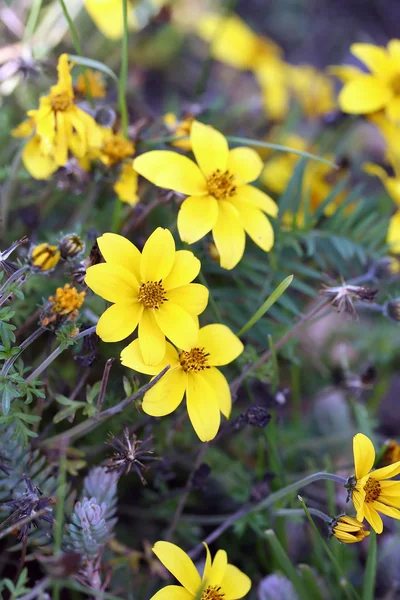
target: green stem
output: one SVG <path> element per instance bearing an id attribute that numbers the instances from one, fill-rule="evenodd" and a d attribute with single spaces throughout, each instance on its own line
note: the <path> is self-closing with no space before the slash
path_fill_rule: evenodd
<path id="1" fill-rule="evenodd" d="M 77 32 L 74 24 L 68 12 L 66 4 L 64 0 L 59 0 L 65 17 L 67 21 L 70 31 L 74 47 L 77 54 L 81 57 L 83 56 L 82 50 Z"/>
<path id="2" fill-rule="evenodd" d="M 121 55 L 121 66 L 118 90 L 119 92 L 119 106 L 121 117 L 121 122 L 123 135 L 127 138 L 128 136 L 128 114 L 126 96 L 128 73 L 128 11 L 127 0 L 122 0 L 123 18 L 123 29 Z"/>
<path id="3" fill-rule="evenodd" d="M 41 8 L 42 4 L 42 0 L 33 0 L 30 12 L 28 17 L 23 36 L 23 41 L 27 41 L 31 39 L 36 28 L 37 23 Z"/>
<path id="4" fill-rule="evenodd" d="M 275 516 L 280 517 L 304 516 L 304 509 L 279 509 L 275 512 Z M 313 508 L 309 508 L 309 513 L 319 518 L 325 522 L 329 523 L 333 520 L 327 514 L 317 509 Z"/>
<path id="5" fill-rule="evenodd" d="M 115 202 L 112 216 L 112 220 L 111 231 L 115 233 L 119 233 L 120 229 L 121 220 L 122 204 L 121 200 L 117 196 L 115 200 Z"/>

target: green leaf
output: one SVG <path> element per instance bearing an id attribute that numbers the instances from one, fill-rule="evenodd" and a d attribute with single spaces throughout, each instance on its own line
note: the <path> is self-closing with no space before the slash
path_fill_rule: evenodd
<path id="1" fill-rule="evenodd" d="M 375 596 L 375 585 L 377 565 L 377 548 L 376 535 L 374 531 L 371 531 L 369 538 L 369 548 L 367 561 L 365 573 L 364 578 L 364 583 L 362 593 L 362 600 L 374 600 Z"/>
<path id="2" fill-rule="evenodd" d="M 281 569 L 292 583 L 301 600 L 309 600 L 310 597 L 304 583 L 298 573 L 273 530 L 272 529 L 265 531 L 266 538 L 270 546 L 271 550 Z"/>
<path id="3" fill-rule="evenodd" d="M 295 216 L 299 208 L 302 196 L 303 181 L 305 169 L 307 165 L 307 159 L 303 158 L 296 165 L 292 176 L 285 190 L 279 199 L 279 220 L 281 221 L 285 212 L 290 211 Z"/>
<path id="4" fill-rule="evenodd" d="M 117 84 L 119 82 L 117 75 L 107 66 L 103 63 L 99 61 L 92 59 L 75 55 L 69 55 L 70 60 L 79 65 L 100 71 L 112 78 Z"/>
<path id="5" fill-rule="evenodd" d="M 264 315 L 285 291 L 291 283 L 293 279 L 293 274 L 284 279 L 254 314 L 250 319 L 241 329 L 237 334 L 239 337 L 244 333 L 254 326 Z"/>

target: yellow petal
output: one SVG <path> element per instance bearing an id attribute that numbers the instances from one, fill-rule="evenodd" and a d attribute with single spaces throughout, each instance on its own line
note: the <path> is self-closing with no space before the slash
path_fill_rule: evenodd
<path id="1" fill-rule="evenodd" d="M 383 523 L 381 518 L 378 513 L 371 504 L 365 503 L 364 505 L 365 519 L 369 522 L 371 526 L 377 534 L 381 534 L 383 530 Z"/>
<path id="2" fill-rule="evenodd" d="M 232 202 L 237 200 L 253 207 L 259 209 L 273 217 L 277 217 L 278 213 L 278 206 L 274 200 L 270 196 L 253 186 L 247 185 L 239 187 L 234 197 L 232 198 Z"/>
<path id="3" fill-rule="evenodd" d="M 239 147 L 230 151 L 229 154 L 228 168 L 229 172 L 235 174 L 237 179 L 238 185 L 246 184 L 255 181 L 260 175 L 263 167 L 263 163 L 258 153 L 253 149 L 246 147 Z"/>
<path id="4" fill-rule="evenodd" d="M 224 600 L 237 600 L 242 598 L 247 595 L 251 588 L 252 584 L 250 578 L 236 567 L 234 565 L 228 564 L 226 568 L 225 574 L 221 582 L 221 587 L 225 594 Z"/>
<path id="5" fill-rule="evenodd" d="M 123 27 L 123 19 L 122 2 L 119 0 L 84 0 L 85 7 L 91 17 L 100 31 L 102 32 L 105 37 L 114 40 L 120 39 L 122 37 Z"/>
<path id="6" fill-rule="evenodd" d="M 22 161 L 24 166 L 33 178 L 40 180 L 44 180 L 50 178 L 53 173 L 58 170 L 58 166 L 51 155 L 44 154 L 41 149 L 41 140 L 40 136 L 36 135 L 27 142 L 22 153 Z"/>
<path id="7" fill-rule="evenodd" d="M 212 586 L 219 586 L 225 574 L 228 562 L 227 554 L 225 550 L 218 550 L 213 560 L 207 583 Z"/>
<path id="8" fill-rule="evenodd" d="M 194 243 L 204 237 L 216 224 L 218 216 L 218 203 L 214 196 L 193 196 L 186 199 L 182 204 L 178 214 L 177 224 L 180 237 L 185 242 L 189 244 Z"/>
<path id="9" fill-rule="evenodd" d="M 338 66 L 334 66 L 328 67 L 328 72 L 338 78 L 343 83 L 347 83 L 360 75 L 364 74 L 362 70 L 357 67 L 350 65 L 342 65 Z"/>
<path id="10" fill-rule="evenodd" d="M 215 244 L 220 255 L 220 261 L 221 267 L 230 270 L 236 266 L 243 256 L 245 247 L 245 231 L 239 219 L 238 213 L 231 203 L 224 201 L 218 201 L 219 209 L 217 221 L 212 231 Z"/>
<path id="11" fill-rule="evenodd" d="M 97 242 L 101 253 L 107 263 L 121 266 L 133 273 L 137 281 L 140 281 L 140 260 L 141 256 L 139 251 L 134 244 L 124 237 L 124 236 L 112 233 L 105 233 L 97 239 Z"/>
<path id="12" fill-rule="evenodd" d="M 252 207 L 247 204 L 237 201 L 232 201 L 233 206 L 238 210 L 240 221 L 246 232 L 257 245 L 263 250 L 267 252 L 271 249 L 274 243 L 274 232 L 271 223 L 261 210 Z"/>
<path id="13" fill-rule="evenodd" d="M 200 262 L 191 251 L 184 250 L 180 250 L 175 253 L 175 259 L 171 270 L 168 276 L 163 281 L 164 290 L 170 290 L 190 283 L 195 279 L 200 271 L 201 266 Z"/>
<path id="14" fill-rule="evenodd" d="M 211 556 L 208 545 L 204 542 L 203 543 L 203 544 L 206 550 L 206 557 L 203 571 L 202 582 L 203 587 L 205 587 L 205 582 L 207 581 L 210 571 L 212 563 Z"/>
<path id="15" fill-rule="evenodd" d="M 350 48 L 351 52 L 362 62 L 366 65 L 371 72 L 378 75 L 384 75 L 393 71 L 389 57 L 385 49 L 381 47 L 372 44 L 360 43 L 353 43 Z"/>
<path id="16" fill-rule="evenodd" d="M 388 506 L 382 502 L 377 501 L 373 501 L 373 506 L 376 510 L 385 515 L 400 521 L 400 512 L 398 509 L 391 506 L 390 505 Z M 381 497 L 378 498 L 381 499 Z"/>
<path id="17" fill-rule="evenodd" d="M 242 353 L 244 348 L 242 343 L 238 337 L 225 325 L 221 324 L 211 324 L 203 327 L 199 330 L 198 345 L 204 347 L 209 354 L 209 364 L 212 366 L 221 366 L 226 365 L 233 361 Z"/>
<path id="18" fill-rule="evenodd" d="M 373 467 L 375 460 L 375 451 L 371 440 L 366 435 L 359 433 L 353 437 L 353 449 L 355 468 L 355 473 L 357 481 L 369 473 Z"/>
<path id="19" fill-rule="evenodd" d="M 150 309 L 144 309 L 139 324 L 139 328 L 138 337 L 141 351 L 144 363 L 151 366 L 159 364 L 164 358 L 166 350 L 166 342 L 164 333 L 160 329 L 155 319 L 154 314 L 155 311 Z"/>
<path id="20" fill-rule="evenodd" d="M 193 562 L 185 552 L 177 546 L 169 542 L 159 541 L 153 547 L 153 551 L 161 562 L 174 577 L 195 597 L 200 590 L 201 582 L 200 576 Z"/>
<path id="21" fill-rule="evenodd" d="M 397 95 L 396 97 L 392 98 L 386 108 L 386 114 L 389 120 L 399 123 L 400 121 L 400 99 Z"/>
<path id="22" fill-rule="evenodd" d="M 54 156 L 55 160 L 59 166 L 63 166 L 67 163 L 68 157 L 68 137 L 66 129 L 66 122 L 64 113 L 59 110 L 56 114 L 56 124 L 57 132 L 54 140 L 55 144 L 54 149 Z"/>
<path id="23" fill-rule="evenodd" d="M 142 407 L 145 413 L 155 417 L 165 416 L 175 411 L 182 401 L 187 385 L 187 375 L 180 366 L 171 369 L 144 395 Z"/>
<path id="24" fill-rule="evenodd" d="M 126 203 L 133 207 L 139 202 L 138 189 L 138 175 L 129 163 L 125 163 L 122 167 L 119 177 L 113 187 L 115 192 L 121 201 Z"/>
<path id="25" fill-rule="evenodd" d="M 171 585 L 163 588 L 156 593 L 150 600 L 193 600 L 193 595 L 184 588 L 180 586 Z"/>
<path id="26" fill-rule="evenodd" d="M 154 317 L 159 327 L 165 336 L 174 344 L 179 348 L 187 351 L 196 345 L 198 336 L 198 329 L 195 321 L 190 314 L 180 306 L 169 301 L 160 306 L 159 310 L 154 310 Z"/>
<path id="27" fill-rule="evenodd" d="M 400 473 L 400 461 L 399 461 L 387 466 L 377 469 L 371 474 L 374 479 L 379 480 L 390 479 L 394 477 Z"/>
<path id="28" fill-rule="evenodd" d="M 380 496 L 393 497 L 397 497 L 400 503 L 400 481 L 384 481 L 380 480 L 381 493 Z"/>
<path id="29" fill-rule="evenodd" d="M 118 265 L 113 264 L 101 263 L 88 268 L 86 273 L 85 280 L 86 285 L 98 295 L 110 302 L 126 302 L 137 298 L 139 285 L 133 273 Z"/>
<path id="30" fill-rule="evenodd" d="M 168 365 L 172 368 L 179 365 L 179 356 L 176 350 L 170 343 L 166 343 L 166 349 L 164 357 L 161 362 L 156 365 L 150 366 L 145 363 L 140 348 L 139 339 L 138 338 L 121 351 L 121 361 L 122 365 L 144 374 L 156 376 L 164 368 Z"/>
<path id="31" fill-rule="evenodd" d="M 218 432 L 220 423 L 220 412 L 217 398 L 215 393 L 201 373 L 195 373 L 189 372 L 187 376 L 187 388 L 186 392 L 187 402 L 187 408 L 190 420 L 195 431 L 199 438 L 203 442 L 208 442 L 215 438 Z"/>
<path id="32" fill-rule="evenodd" d="M 173 289 L 168 291 L 168 301 L 179 306 L 192 315 L 199 315 L 204 311 L 207 305 L 209 296 L 209 292 L 207 288 L 200 284 L 188 284 L 188 285 Z"/>
<path id="33" fill-rule="evenodd" d="M 184 194 L 201 196 L 207 194 L 207 188 L 206 181 L 200 169 L 193 161 L 186 157 L 175 152 L 169 151 L 161 151 L 157 150 L 148 152 L 140 156 L 133 161 L 133 168 L 141 175 L 157 186 L 173 190 Z"/>
<path id="34" fill-rule="evenodd" d="M 390 251 L 396 254 L 400 253 L 400 211 L 398 211 L 390 218 L 387 236 L 387 242 L 390 247 Z"/>
<path id="35" fill-rule="evenodd" d="M 388 42 L 387 46 L 387 50 L 388 50 L 390 56 L 399 64 L 400 58 L 400 40 L 398 39 L 393 39 Z"/>
<path id="36" fill-rule="evenodd" d="M 365 492 L 362 488 L 362 490 L 357 487 L 353 491 L 352 496 L 352 500 L 355 508 L 357 512 L 357 519 L 362 521 L 364 517 L 362 515 L 361 519 L 359 514 L 361 510 L 363 515 L 363 509 L 365 498 Z"/>
<path id="37" fill-rule="evenodd" d="M 133 302 L 128 304 L 115 304 L 108 308 L 101 316 L 97 324 L 96 331 L 97 335 L 105 342 L 116 342 L 124 339 L 130 335 L 135 330 L 137 326 L 143 310 L 142 304 Z"/>
<path id="38" fill-rule="evenodd" d="M 371 75 L 363 75 L 345 84 L 338 97 L 338 102 L 340 107 L 343 112 L 353 114 L 368 114 L 380 110 L 385 107 L 392 97 L 392 91 L 387 85 L 376 77 Z"/>
<path id="39" fill-rule="evenodd" d="M 229 152 L 228 142 L 222 133 L 210 126 L 194 121 L 191 128 L 191 141 L 192 149 L 199 167 L 205 176 L 208 177 L 218 169 L 223 172 L 227 169 Z"/>
<path id="40" fill-rule="evenodd" d="M 175 259 L 175 243 L 172 235 L 169 230 L 158 227 L 150 236 L 146 242 L 143 249 L 140 265 L 141 279 L 143 283 L 150 281 L 157 282 L 167 277 L 172 269 Z"/>
<path id="41" fill-rule="evenodd" d="M 226 418 L 229 419 L 232 406 L 232 400 L 229 385 L 224 375 L 216 367 L 211 367 L 204 372 L 203 376 L 212 389 L 215 391 L 219 404 L 219 409 Z"/>

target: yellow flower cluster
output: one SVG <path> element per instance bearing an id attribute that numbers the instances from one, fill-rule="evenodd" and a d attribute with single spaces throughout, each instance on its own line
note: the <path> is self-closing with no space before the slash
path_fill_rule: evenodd
<path id="1" fill-rule="evenodd" d="M 85 291 L 79 292 L 75 287 L 71 287 L 70 284 L 65 284 L 63 288 L 57 288 L 55 296 L 50 296 L 49 299 L 50 304 L 46 313 L 41 322 L 45 328 L 59 319 L 67 319 L 70 321 L 74 321 L 79 314 L 79 310 L 83 304 L 86 293 Z"/>

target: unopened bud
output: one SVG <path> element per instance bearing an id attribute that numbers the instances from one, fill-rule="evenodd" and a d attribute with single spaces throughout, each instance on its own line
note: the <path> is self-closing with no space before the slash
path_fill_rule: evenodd
<path id="1" fill-rule="evenodd" d="M 33 267 L 41 271 L 49 271 L 55 268 L 59 261 L 61 256 L 60 250 L 57 246 L 46 243 L 42 243 L 33 247 L 30 254 L 30 260 L 32 267 Z"/>
<path id="2" fill-rule="evenodd" d="M 84 242 L 77 234 L 73 233 L 65 236 L 60 240 L 59 248 L 63 259 L 74 258 L 84 251 L 85 247 Z"/>

